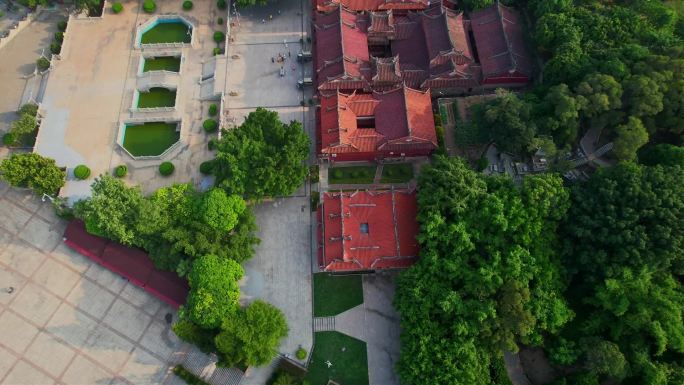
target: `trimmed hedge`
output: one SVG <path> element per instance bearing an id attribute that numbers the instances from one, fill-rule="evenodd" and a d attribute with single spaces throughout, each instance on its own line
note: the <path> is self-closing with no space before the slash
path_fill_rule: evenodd
<path id="1" fill-rule="evenodd" d="M 59 54 L 61 51 L 61 44 L 58 42 L 57 41 L 53 41 L 50 45 L 50 49 L 51 53 L 55 54 Z"/>
<path id="2" fill-rule="evenodd" d="M 220 55 L 221 53 L 221 49 L 218 47 L 213 48 L 213 52 L 212 50 L 214 56 Z"/>
<path id="3" fill-rule="evenodd" d="M 62 20 L 58 22 L 57 25 L 58 30 L 62 32 L 65 32 L 67 27 L 67 22 L 66 20 Z"/>
<path id="4" fill-rule="evenodd" d="M 54 37 L 55 40 L 61 43 L 62 42 L 63 42 L 64 37 L 64 33 L 62 32 L 55 32 Z"/>
<path id="5" fill-rule="evenodd" d="M 9 132 L 4 134 L 2 139 L 5 146 L 11 146 L 15 144 L 17 140 L 17 138 L 16 134 Z"/>
<path id="6" fill-rule="evenodd" d="M 91 171 L 87 166 L 83 165 L 79 165 L 74 168 L 74 175 L 77 179 L 81 180 L 85 180 L 86 179 L 90 176 L 91 172 Z"/>
<path id="7" fill-rule="evenodd" d="M 209 107 L 208 112 L 209 116 L 216 116 L 218 112 L 218 106 L 215 104 L 211 104 Z"/>
<path id="8" fill-rule="evenodd" d="M 223 10 L 227 8 L 227 2 L 224 0 L 218 0 L 217 3 L 217 7 L 222 10 Z"/>
<path id="9" fill-rule="evenodd" d="M 123 6 L 120 2 L 117 2 L 113 3 L 111 8 L 113 13 L 116 14 L 121 13 L 119 12 L 123 11 Z"/>
<path id="10" fill-rule="evenodd" d="M 217 24 L 222 25 L 223 25 L 224 21 L 225 20 L 221 17 L 218 17 L 217 20 Z"/>
<path id="11" fill-rule="evenodd" d="M 43 57 L 37 59 L 36 64 L 38 68 L 40 71 L 44 71 L 50 68 L 50 62 L 47 58 Z"/>
<path id="12" fill-rule="evenodd" d="M 213 39 L 216 43 L 220 43 L 224 41 L 225 39 L 225 35 L 224 33 L 220 31 L 216 31 L 213 35 Z"/>
<path id="13" fill-rule="evenodd" d="M 203 129 L 208 133 L 214 132 L 216 131 L 218 127 L 218 123 L 216 120 L 212 119 L 208 119 L 203 122 Z"/>
<path id="14" fill-rule="evenodd" d="M 114 171 L 114 175 L 119 178 L 122 178 L 126 176 L 127 174 L 127 166 L 125 165 L 120 165 L 116 167 Z"/>
<path id="15" fill-rule="evenodd" d="M 201 173 L 205 175 L 209 175 L 212 173 L 214 165 L 212 161 L 206 161 L 201 163 L 199 169 Z"/>
<path id="16" fill-rule="evenodd" d="M 173 368 L 173 373 L 184 381 L 189 385 L 210 385 L 204 381 L 200 378 L 190 372 L 181 365 L 178 365 Z"/>
<path id="17" fill-rule="evenodd" d="M 193 2 L 189 0 L 185 0 L 182 5 L 183 9 L 187 11 L 192 9 L 193 7 Z"/>
<path id="18" fill-rule="evenodd" d="M 152 0 L 145 0 L 143 4 L 143 10 L 147 13 L 153 13 L 156 9 L 156 3 Z"/>
<path id="19" fill-rule="evenodd" d="M 167 161 L 160 164 L 159 169 L 160 174 L 164 176 L 168 176 L 172 174 L 174 172 L 175 168 L 175 167 L 172 163 Z"/>

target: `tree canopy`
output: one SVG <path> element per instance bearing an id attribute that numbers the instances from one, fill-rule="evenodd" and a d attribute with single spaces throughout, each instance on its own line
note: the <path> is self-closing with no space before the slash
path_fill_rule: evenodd
<path id="1" fill-rule="evenodd" d="M 55 195 L 60 188 L 64 186 L 66 178 L 66 172 L 57 166 L 54 160 L 49 158 L 43 157 L 35 153 L 27 153 L 25 154 L 14 154 L 0 163 L 0 178 L 4 180 L 12 186 L 21 187 L 27 187 L 32 189 L 39 194 L 44 194 Z"/>
<path id="2" fill-rule="evenodd" d="M 483 177 L 471 170 L 460 160 L 438 157 L 434 165 L 426 167 L 420 177 L 418 194 L 421 254 L 419 262 L 400 276 L 395 303 L 401 315 L 402 335 L 402 353 L 398 370 L 404 383 L 490 384 L 491 356 L 499 355 L 502 349 L 517 350 L 517 341 L 538 345 L 542 343 L 542 334 L 555 332 L 573 316 L 562 297 L 561 267 L 553 251 L 557 242 L 555 230 L 569 204 L 569 193 L 557 176 L 549 175 L 529 178 L 518 188 L 510 180 Z"/>
<path id="3" fill-rule="evenodd" d="M 295 121 L 285 124 L 279 120 L 277 112 L 258 107 L 257 110 L 249 114 L 244 123 L 238 127 L 225 131 L 222 137 L 216 144 L 216 157 L 212 162 L 212 172 L 216 177 L 216 186 L 224 189 L 230 194 L 242 195 L 248 199 L 260 200 L 265 197 L 287 196 L 294 192 L 305 180 L 307 169 L 305 162 L 309 155 L 310 141 L 300 122 Z"/>

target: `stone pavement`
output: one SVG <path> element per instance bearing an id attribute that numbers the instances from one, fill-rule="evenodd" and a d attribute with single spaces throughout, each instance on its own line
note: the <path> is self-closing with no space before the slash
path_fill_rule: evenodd
<path id="1" fill-rule="evenodd" d="M 127 281 L 68 248 L 61 241 L 66 223 L 55 216 L 50 205 L 25 190 L 11 188 L 0 182 L 0 331 L 0 385 L 26 385 L 139 384 L 177 384 L 177 378 L 168 371 L 173 364 L 182 362 L 198 374 L 206 373 L 214 384 L 238 384 L 241 373 L 226 369 L 214 370 L 210 359 L 179 340 L 165 321 L 166 313 L 176 314 L 173 309 Z M 7 292 L 9 287 L 15 288 L 11 294 Z"/>

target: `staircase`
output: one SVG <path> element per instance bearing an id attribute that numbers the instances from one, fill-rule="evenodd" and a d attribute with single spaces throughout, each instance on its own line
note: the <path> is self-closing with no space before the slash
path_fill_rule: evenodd
<path id="1" fill-rule="evenodd" d="M 327 331 L 335 331 L 335 316 L 329 317 L 314 317 L 314 332 Z"/>

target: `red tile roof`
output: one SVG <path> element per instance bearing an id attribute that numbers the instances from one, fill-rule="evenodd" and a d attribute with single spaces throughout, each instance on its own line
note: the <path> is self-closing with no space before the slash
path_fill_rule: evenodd
<path id="1" fill-rule="evenodd" d="M 174 273 L 155 269 L 153 264 L 146 253 L 139 249 L 128 247 L 88 233 L 83 222 L 79 220 L 72 220 L 64 232 L 64 241 L 66 245 L 94 261 L 127 278 L 132 283 L 143 288 L 167 303 L 177 308 L 185 303 L 189 290 L 188 282 Z"/>
<path id="2" fill-rule="evenodd" d="M 416 261 L 419 249 L 416 237 L 418 230 L 416 216 L 417 210 L 415 193 L 402 190 L 372 192 L 366 191 L 331 193 L 325 193 L 323 197 L 323 207 L 321 211 L 323 228 L 323 262 L 325 270 L 334 271 L 361 270 L 406 267 Z"/>
<path id="3" fill-rule="evenodd" d="M 438 147 L 429 91 L 418 91 L 405 87 L 397 89 L 369 94 L 355 93 L 347 94 L 337 91 L 327 94 L 321 93 L 320 128 L 321 154 L 335 154 L 355 152 L 360 153 L 373 153 L 381 151 L 396 152 L 420 151 L 425 156 Z M 360 117 L 374 118 L 374 127 L 358 127 L 358 121 Z"/>
<path id="4" fill-rule="evenodd" d="M 484 77 L 499 76 L 516 73 L 527 76 L 532 76 L 532 62 L 525 45 L 522 22 L 516 11 L 497 2 L 493 6 L 474 12 L 470 15 L 473 34 Z"/>
<path id="5" fill-rule="evenodd" d="M 341 4 L 341 5 L 354 11 L 388 10 L 392 9 L 409 10 L 417 10 L 424 9 L 429 5 L 429 0 L 316 0 L 316 6 L 318 11 L 328 11 Z"/>
<path id="6" fill-rule="evenodd" d="M 328 13 L 318 13 L 314 26 L 316 33 L 316 67 L 319 89 L 345 89 L 366 88 L 371 75 L 370 58 L 367 37 L 367 18 L 340 7 Z"/>

